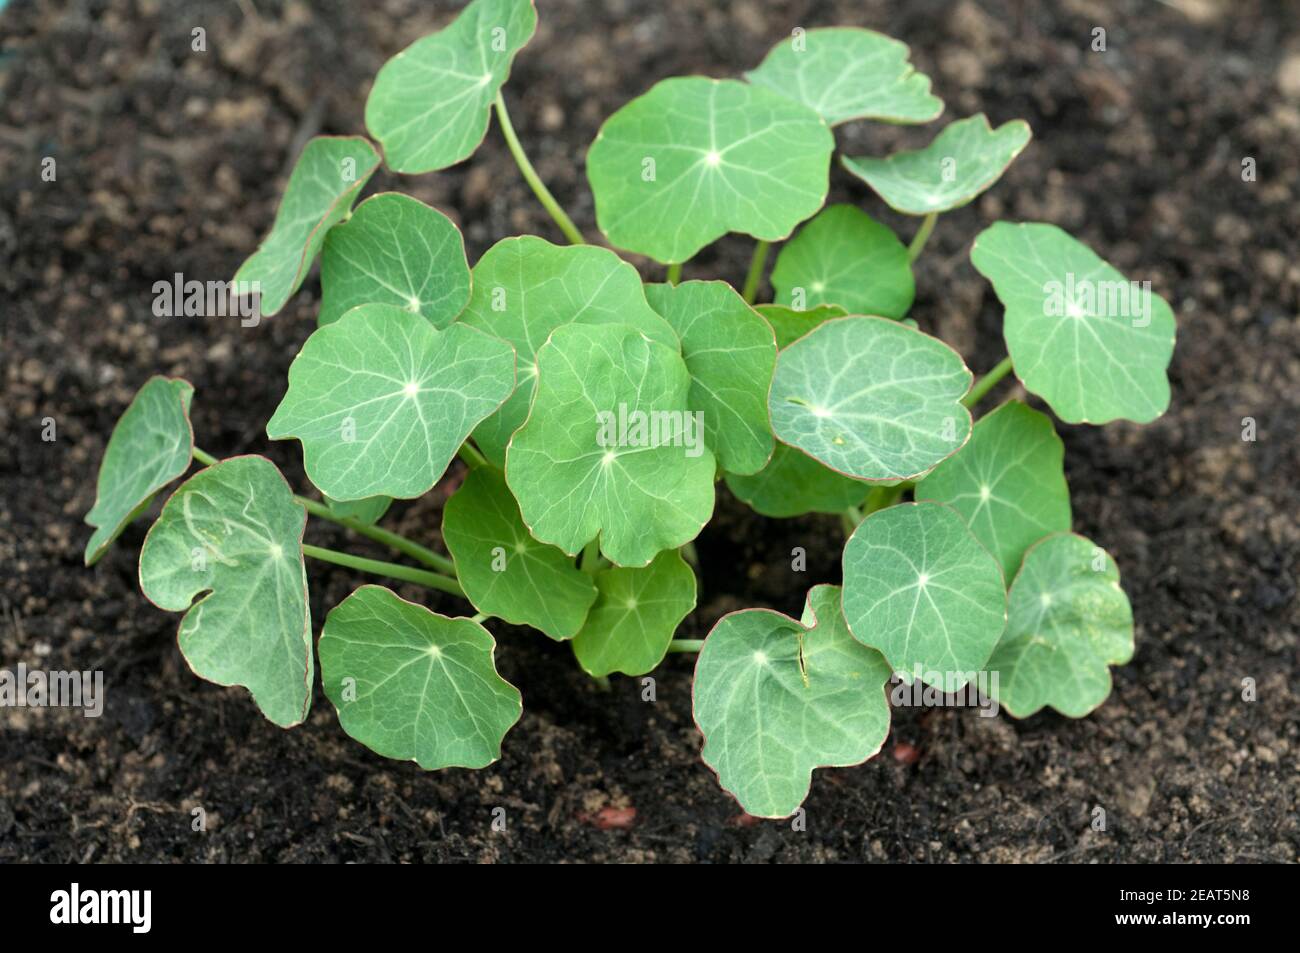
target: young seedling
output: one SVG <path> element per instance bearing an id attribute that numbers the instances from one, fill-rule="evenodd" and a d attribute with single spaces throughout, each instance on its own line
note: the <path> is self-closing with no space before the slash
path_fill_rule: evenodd
<path id="1" fill-rule="evenodd" d="M 976 237 L 970 258 L 1003 303 L 1007 355 L 977 382 L 958 353 L 907 318 L 915 296 L 913 268 L 941 212 L 965 205 L 994 184 L 1031 137 L 1021 120 L 993 129 L 982 115 L 953 121 L 922 150 L 842 160 L 888 207 L 826 207 L 835 125 L 860 119 L 925 124 L 944 109 L 900 42 L 863 29 L 796 30 L 742 79 L 668 78 L 612 115 L 586 157 L 598 225 L 611 246 L 667 265 L 667 282 L 648 282 L 612 249 L 589 246 L 533 169 L 511 124 L 501 88 L 537 23 L 530 0 L 474 0 L 447 28 L 415 42 L 381 69 L 366 106 L 366 125 L 393 171 L 430 172 L 466 159 L 484 137 L 493 109 L 506 144 L 568 246 L 534 236 L 504 237 L 470 268 L 459 231 L 443 213 L 393 192 L 354 205 L 380 158 L 366 138 L 314 138 L 301 153 L 269 235 L 235 277 L 256 285 L 264 315 L 280 311 L 320 258 L 319 326 L 302 345 L 266 435 L 301 443 L 305 473 L 322 499 L 296 495 L 264 456 L 217 458 L 194 446 L 187 381 L 151 378 L 125 412 L 105 450 L 85 560 L 91 565 L 164 486 L 201 464 L 168 498 L 140 551 L 141 589 L 159 607 L 181 613 L 180 650 L 200 678 L 247 688 L 267 719 L 288 728 L 308 716 L 316 667 L 345 732 L 380 754 L 434 768 L 490 764 L 521 713 L 520 693 L 497 674 L 491 619 L 570 643 L 578 665 L 596 681 L 651 672 L 672 652 L 698 652 L 692 701 L 706 762 L 748 813 L 779 818 L 799 808 L 818 766 L 859 764 L 879 751 L 890 729 L 887 683 L 894 672 L 950 693 L 989 673 L 990 692 L 1017 718 L 1050 707 L 1071 718 L 1086 715 L 1110 694 L 1111 669 L 1133 656 L 1133 618 L 1113 558 L 1072 529 L 1061 442 L 1048 415 L 1016 399 L 974 419 L 981 402 L 1010 372 L 1064 422 L 1151 421 L 1167 407 L 1174 320 L 1168 305 L 1051 224 L 997 222 Z M 675 637 L 697 605 L 694 541 L 712 516 L 720 483 L 764 517 L 838 513 L 846 531 L 841 585 L 813 585 L 798 619 L 764 607 L 725 615 L 703 639 Z M 313 652 L 306 558 L 427 587 L 465 604 L 466 618 L 442 615 L 373 584 L 362 585 L 328 614 Z M 379 525 L 392 503 L 428 493 L 460 456 L 467 473 L 442 510 L 445 553 Z M 757 240 L 741 291 L 721 281 L 680 281 L 681 263 L 732 231 Z M 303 544 L 309 514 L 390 547 L 401 561 L 388 562 Z M 776 301 L 756 304 L 772 243 L 784 240 L 771 275 Z M 920 217 L 907 245 L 880 216 Z"/>

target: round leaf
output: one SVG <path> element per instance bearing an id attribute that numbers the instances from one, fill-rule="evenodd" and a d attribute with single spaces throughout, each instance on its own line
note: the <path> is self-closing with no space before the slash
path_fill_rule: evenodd
<path id="1" fill-rule="evenodd" d="M 889 731 L 890 707 L 884 688 L 892 673 L 881 654 L 854 641 L 839 610 L 840 589 L 823 585 L 811 589 L 802 622 L 767 609 L 747 609 L 724 616 L 707 637 L 697 660 L 693 692 L 694 718 L 705 739 L 702 757 L 718 775 L 720 783 L 751 815 L 776 818 L 791 815 L 808 794 L 814 768 L 860 764 L 878 753 Z"/>
<path id="2" fill-rule="evenodd" d="M 568 325 L 558 328 L 538 352 L 538 390 L 528 419 L 513 437 L 507 454 L 506 477 L 533 535 L 573 555 L 599 534 L 601 552 L 617 565 L 646 566 L 658 551 L 677 548 L 697 535 L 713 511 L 715 462 L 693 413 L 688 408 L 689 374 L 679 354 L 630 328 L 617 325 Z"/>
<path id="3" fill-rule="evenodd" d="M 188 469 L 192 457 L 193 433 L 188 414 L 193 388 L 186 380 L 153 376 L 137 393 L 113 429 L 99 470 L 95 503 L 84 519 L 87 524 L 96 528 L 85 548 L 84 560 L 87 567 L 98 561 L 133 518 L 141 512 L 157 491 L 180 476 Z"/>
<path id="4" fill-rule="evenodd" d="M 380 495 L 401 498 L 419 497 L 434 485 L 474 426 L 501 405 L 514 386 L 514 354 L 507 343 L 459 323 L 440 331 L 421 318 L 389 305 L 376 304 L 357 307 L 339 320 L 312 333 L 289 368 L 289 389 L 266 428 L 270 439 L 297 439 L 302 441 L 306 474 L 323 493 L 342 502 Z"/>
<path id="5" fill-rule="evenodd" d="M 775 333 L 778 349 L 783 349 L 823 322 L 832 318 L 847 316 L 848 311 L 837 305 L 823 305 L 805 310 L 799 310 L 782 305 L 772 304 L 757 305 L 756 310 L 769 322 Z"/>
<path id="6" fill-rule="evenodd" d="M 322 254 L 322 302 L 318 319 L 320 324 L 332 323 L 353 307 L 369 303 L 386 303 L 422 315 L 439 328 L 449 325 L 466 305 L 470 294 L 470 274 L 460 230 L 440 212 L 412 198 L 396 193 L 381 193 L 361 203 L 348 221 L 329 230 Z"/>
<path id="7" fill-rule="evenodd" d="M 689 397 L 690 408 L 703 412 L 706 438 L 723 468 L 736 473 L 757 473 L 770 459 L 774 444 L 767 409 L 767 395 L 775 366 L 776 346 L 772 328 L 724 281 L 691 281 L 677 285 L 659 284 L 646 286 L 645 292 L 651 305 L 666 319 L 680 337 L 683 356 L 692 379 Z"/>
<path id="8" fill-rule="evenodd" d="M 930 79 L 908 63 L 909 48 L 903 43 L 871 30 L 838 27 L 795 31 L 795 35 L 774 47 L 757 69 L 746 73 L 746 79 L 801 102 L 818 112 L 827 123 L 834 125 L 855 119 L 874 119 L 897 123 L 925 123 L 939 116 L 943 109 L 942 101 L 930 94 Z"/>
<path id="9" fill-rule="evenodd" d="M 1046 538 L 1029 549 L 1009 593 L 1010 612 L 1007 628 L 989 663 L 989 670 L 998 673 L 997 698 L 1015 717 L 1028 717 L 1047 705 L 1070 717 L 1083 717 L 1103 702 L 1113 687 L 1108 665 L 1128 663 L 1134 652 L 1132 612 L 1113 559 L 1091 541 L 1075 534 L 1063 533 Z"/>
<path id="10" fill-rule="evenodd" d="M 223 686 L 245 685 L 265 717 L 284 728 L 303 722 L 310 704 L 313 678 L 312 637 L 301 543 L 307 512 L 294 501 L 291 489 L 275 466 L 262 456 L 241 456 L 225 460 L 199 472 L 176 489 L 147 535 L 140 554 L 139 574 L 142 593 L 161 609 L 186 612 L 179 627 L 179 646 L 191 669 L 200 677 Z"/>
<path id="11" fill-rule="evenodd" d="M 528 625 L 559 641 L 577 635 L 598 593 L 590 575 L 577 569 L 572 558 L 553 546 L 538 542 L 530 535 L 501 473 L 493 468 L 480 466 L 472 470 L 444 507 L 443 538 L 455 562 L 458 577 L 470 601 L 481 612 L 517 625 Z"/>
<path id="12" fill-rule="evenodd" d="M 771 462 L 755 475 L 743 476 L 726 473 L 725 480 L 732 493 L 762 515 L 778 518 L 798 516 L 813 512 L 836 514 L 863 502 L 869 491 L 869 485 L 834 472 L 798 450 L 777 443 Z"/>
<path id="13" fill-rule="evenodd" d="M 874 482 L 897 482 L 925 472 L 960 448 L 970 435 L 971 415 L 960 402 L 973 378 L 960 357 L 946 344 L 919 331 L 883 318 L 853 316 L 827 321 L 780 352 L 768 404 L 776 437 L 844 475 Z"/>
<path id="14" fill-rule="evenodd" d="M 989 658 L 1006 623 L 1006 597 L 1003 577 L 996 559 L 973 536 L 955 510 L 941 504 L 919 503 L 890 506 L 865 518 L 847 542 L 843 555 L 844 614 L 856 639 L 881 651 L 894 669 L 947 692 L 955 691 L 974 679 Z"/>
<path id="15" fill-rule="evenodd" d="M 928 146 L 920 150 L 897 152 L 885 158 L 861 157 L 842 157 L 842 163 L 847 170 L 863 180 L 897 211 L 913 215 L 923 215 L 951 210 L 965 205 L 993 185 L 1030 140 L 1032 134 L 1029 125 L 1022 120 L 1012 120 L 993 130 L 983 113 L 950 123 Z"/>
<path id="16" fill-rule="evenodd" d="M 307 275 L 331 227 L 347 216 L 353 202 L 379 164 L 380 158 L 369 141 L 360 137 L 316 137 L 309 141 L 295 164 L 271 230 L 254 254 L 242 264 L 233 279 L 235 283 L 257 283 L 260 294 L 260 315 L 267 316 L 277 313 L 298 289 Z"/>
<path id="17" fill-rule="evenodd" d="M 676 350 L 679 346 L 675 331 L 648 305 L 637 270 L 607 249 L 588 246 L 557 246 L 535 236 L 503 239 L 487 251 L 475 266 L 473 294 L 459 321 L 507 341 L 517 352 L 519 373 L 518 384 L 506 404 L 475 429 L 474 439 L 487 458 L 499 467 L 504 465 L 506 445 L 527 416 L 535 388 L 536 352 L 554 329 L 568 323 L 594 324 L 615 323 L 632 326 L 650 338 Z"/>
<path id="18" fill-rule="evenodd" d="M 423 173 L 445 168 L 470 157 L 486 135 L 491 105 L 508 76 L 516 53 L 532 38 L 538 21 L 532 0 L 474 0 L 445 29 L 421 38 L 385 63 L 378 73 L 365 106 L 365 123 L 372 136 L 382 143 L 388 168 L 404 173 Z"/>
<path id="19" fill-rule="evenodd" d="M 891 230 L 851 205 L 837 205 L 827 208 L 800 229 L 797 235 L 782 247 L 771 276 L 777 304 L 791 306 L 799 310 L 827 304 L 839 305 L 851 313 L 901 319 L 912 305 L 916 289 L 906 248 Z"/>
<path id="20" fill-rule="evenodd" d="M 605 676 L 615 672 L 639 676 L 656 668 L 665 656 L 677 628 L 696 605 L 696 582 L 694 574 L 676 550 L 659 553 L 648 566 L 637 568 L 607 568 L 595 575 L 599 595 L 582 629 L 573 641 L 573 650 L 580 665 L 592 676 Z"/>
<path id="21" fill-rule="evenodd" d="M 1034 223 L 1014 224 L 999 222 L 979 233 L 971 250 L 971 262 L 992 284 L 1005 309 L 1004 336 L 1017 375 L 1027 389 L 1043 398 L 1062 421 L 1099 424 L 1122 418 L 1145 424 L 1161 415 L 1169 404 L 1170 390 L 1166 372 L 1174 347 L 1175 319 L 1167 302 L 1149 290 L 1149 283 L 1131 282 L 1087 247 L 1053 225 Z"/>
<path id="22" fill-rule="evenodd" d="M 327 615 L 319 643 L 323 688 L 338 712 L 340 723 L 349 735 L 384 757 L 414 761 L 426 770 L 454 767 L 482 768 L 499 758 L 504 735 L 519 719 L 522 709 L 520 692 L 498 675 L 494 662 L 495 640 L 481 625 L 465 618 L 449 618 L 402 599 L 386 588 L 368 584 L 357 589 Z"/>
<path id="23" fill-rule="evenodd" d="M 824 122 L 810 109 L 775 93 L 734 80 L 680 77 L 665 79 L 612 115 L 600 130 L 587 155 L 587 172 L 595 200 L 598 224 L 613 245 L 669 263 L 681 263 L 724 234 L 736 230 L 767 241 L 785 239 L 799 222 L 813 214 L 825 201 L 833 136 Z"/>
<path id="24" fill-rule="evenodd" d="M 1049 418 L 1019 402 L 1008 402 L 975 423 L 970 443 L 916 484 L 914 498 L 950 504 L 963 516 L 976 538 L 998 558 L 1006 578 L 1014 576 L 1028 547 L 1049 534 L 1071 528 L 1069 492 L 1063 470 L 1064 447 Z"/>

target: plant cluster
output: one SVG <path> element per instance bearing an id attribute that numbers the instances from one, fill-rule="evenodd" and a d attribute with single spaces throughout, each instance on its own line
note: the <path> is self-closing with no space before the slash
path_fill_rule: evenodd
<path id="1" fill-rule="evenodd" d="M 592 144 L 585 163 L 605 247 L 588 244 L 528 163 L 500 91 L 537 22 L 531 0 L 473 0 L 447 28 L 415 42 L 380 69 L 364 110 L 370 137 L 315 137 L 299 155 L 270 233 L 234 277 L 259 289 L 262 314 L 279 312 L 320 259 L 320 322 L 291 365 L 285 395 L 265 428 L 269 439 L 300 441 L 305 471 L 322 499 L 299 497 L 265 456 L 215 458 L 194 445 L 188 381 L 155 376 L 142 387 L 111 435 L 100 472 L 85 561 L 92 564 L 162 488 L 202 465 L 173 492 L 145 537 L 138 565 L 143 594 L 161 608 L 181 613 L 179 648 L 200 678 L 247 688 L 265 717 L 285 728 L 305 720 L 317 667 L 344 731 L 376 752 L 430 769 L 489 765 L 521 711 L 521 694 L 496 672 L 493 618 L 569 643 L 579 665 L 594 678 L 651 673 L 671 651 L 698 652 L 692 700 L 707 762 L 748 813 L 779 818 L 799 808 L 816 767 L 862 763 L 880 750 L 891 723 L 886 687 L 894 672 L 949 693 L 992 671 L 998 703 L 1019 718 L 1048 706 L 1076 718 L 1099 706 L 1134 647 L 1131 611 L 1110 555 L 1072 531 L 1062 444 L 1048 415 L 1012 399 L 974 421 L 971 410 L 1010 371 L 1063 422 L 1151 421 L 1167 407 L 1175 320 L 1167 304 L 1052 224 L 997 222 L 976 237 L 970 259 L 1002 301 L 1007 357 L 977 382 L 958 353 L 907 318 L 914 296 L 913 267 L 940 213 L 966 205 L 996 181 L 1032 137 L 1023 120 L 992 127 L 983 114 L 948 123 L 926 148 L 839 163 L 896 211 L 920 221 L 910 244 L 854 205 L 825 207 L 837 125 L 855 120 L 926 124 L 944 110 L 902 43 L 865 29 L 797 29 L 742 79 L 668 78 L 612 114 Z M 674 638 L 698 599 L 692 542 L 710 519 L 720 483 L 764 517 L 840 513 L 847 532 L 841 586 L 814 585 L 800 618 L 757 607 L 724 616 L 703 640 Z M 469 267 L 460 231 L 440 211 L 396 192 L 356 201 L 380 162 L 398 173 L 430 173 L 467 159 L 484 139 L 492 112 L 523 174 L 569 243 L 528 236 L 504 238 Z M 328 613 L 316 645 L 308 605 L 307 557 L 431 587 L 466 599 L 473 616 L 452 618 L 365 584 Z M 443 509 L 442 553 L 379 525 L 391 502 L 428 493 L 459 455 L 468 472 Z M 682 262 L 733 231 L 758 240 L 741 292 L 720 281 L 680 281 Z M 383 562 L 303 544 L 309 514 L 390 546 L 405 562 Z M 613 248 L 667 265 L 666 280 L 649 284 Z M 755 305 L 771 243 L 784 240 L 771 273 L 775 301 Z"/>

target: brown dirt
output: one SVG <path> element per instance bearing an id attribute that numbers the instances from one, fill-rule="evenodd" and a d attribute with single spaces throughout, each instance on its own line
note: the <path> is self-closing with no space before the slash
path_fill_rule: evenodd
<path id="1" fill-rule="evenodd" d="M 95 469 L 114 420 L 150 373 L 184 375 L 196 384 L 194 422 L 202 446 L 219 454 L 264 450 L 302 487 L 296 445 L 267 445 L 261 428 L 281 395 L 289 361 L 313 327 L 319 288 L 312 278 L 282 314 L 248 331 L 229 321 L 153 318 L 151 284 L 172 274 L 227 279 L 269 226 L 287 165 L 307 134 L 360 132 L 367 82 L 386 57 L 446 19 L 449 4 L 411 0 L 208 3 L 154 0 L 15 0 L 0 16 L 0 346 L 4 355 L 0 484 L 0 664 L 106 670 L 109 710 L 97 721 L 60 711 L 0 711 L 0 860 L 245 861 L 1295 861 L 1300 843 L 1296 699 L 1300 473 L 1300 220 L 1294 216 L 1300 146 L 1300 15 L 1295 4 L 1260 0 L 1085 3 L 679 0 L 658 4 L 541 0 L 541 28 L 506 89 L 520 132 L 543 176 L 585 230 L 595 233 L 581 159 L 602 118 L 658 78 L 683 72 L 735 75 L 795 25 L 865 24 L 905 39 L 956 117 L 985 109 L 995 121 L 1027 117 L 1037 138 L 997 187 L 969 208 L 945 217 L 921 263 L 915 316 L 985 370 L 1000 356 L 997 304 L 965 256 L 975 231 L 996 217 L 1052 221 L 1087 241 L 1132 278 L 1150 278 L 1181 319 L 1170 414 L 1151 426 L 1063 427 L 1078 529 L 1115 553 L 1136 613 L 1138 651 L 1107 704 L 1090 718 L 981 719 L 971 710 L 898 711 L 883 756 L 861 767 L 818 773 L 801 833 L 780 822 L 746 823 L 700 759 L 690 712 L 690 660 L 674 656 L 657 675 L 657 703 L 642 703 L 637 680 L 621 679 L 603 696 L 578 674 L 567 649 L 524 631 L 501 630 L 503 674 L 522 689 L 526 712 L 491 769 L 430 774 L 376 757 L 346 737 L 320 696 L 306 725 L 285 733 L 261 719 L 245 694 L 193 679 L 174 646 L 175 617 L 150 608 L 135 588 L 136 525 L 93 571 L 80 564 Z M 701 637 L 722 612 L 752 604 L 797 611 L 807 585 L 836 578 L 840 538 L 835 520 L 761 521 L 727 498 L 700 544 L 704 600 L 680 634 Z M 473 259 L 498 237 L 525 231 L 556 238 L 493 131 L 471 163 L 418 179 L 379 174 L 370 189 L 400 186 L 459 219 Z M 841 147 L 859 153 L 926 141 L 931 131 L 862 124 L 841 130 Z M 735 237 L 706 250 L 686 274 L 741 279 L 750 243 Z M 391 514 L 398 530 L 434 541 L 446 487 Z M 318 621 L 358 580 L 313 564 L 312 611 Z M 833 198 L 860 202 L 906 233 L 912 228 L 838 173 Z M 789 550 L 806 546 L 810 571 L 790 573 Z M 1107 53 L 1088 50 L 1094 26 L 1108 30 Z M 192 807 L 208 811 L 208 832 L 191 832 Z M 207 29 L 208 53 L 189 50 L 195 26 Z M 1093 806 L 1107 810 L 1108 831 L 1089 830 Z M 1240 180 L 1242 157 L 1257 159 L 1258 181 Z M 342 545 L 332 528 L 311 528 L 311 540 Z M 57 158 L 57 182 L 40 180 L 44 156 Z M 1242 678 L 1256 679 L 1258 701 L 1240 701 Z M 58 441 L 40 440 L 43 417 L 57 421 Z M 1240 439 L 1245 416 L 1258 421 L 1258 441 Z M 507 831 L 490 829 L 492 808 L 506 808 Z M 449 612 L 455 604 L 405 591 Z"/>

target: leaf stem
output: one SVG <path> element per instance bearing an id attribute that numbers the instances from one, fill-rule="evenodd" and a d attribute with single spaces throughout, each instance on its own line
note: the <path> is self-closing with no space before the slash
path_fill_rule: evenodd
<path id="1" fill-rule="evenodd" d="M 931 212 L 925 216 L 919 228 L 908 247 L 907 251 L 909 263 L 915 261 L 921 254 L 934 228 L 937 218 L 938 212 Z"/>
<path id="2" fill-rule="evenodd" d="M 580 569 L 594 576 L 602 567 L 603 560 L 600 554 L 599 545 L 599 535 L 585 545 L 580 558 Z"/>
<path id="3" fill-rule="evenodd" d="M 315 546 L 305 544 L 301 547 L 303 554 L 318 560 L 374 574 L 414 583 L 445 592 L 464 597 L 464 591 L 456 580 L 440 574 L 393 563 L 370 559 Z"/>
<path id="4" fill-rule="evenodd" d="M 313 516 L 337 524 L 391 548 L 445 575 L 456 577 L 456 570 L 453 561 L 401 535 L 377 526 L 366 524 L 352 517 L 344 517 L 334 512 L 325 504 L 295 494 L 294 501 L 303 506 Z"/>
<path id="5" fill-rule="evenodd" d="M 759 286 L 762 280 L 770 248 L 768 241 L 758 240 L 754 248 L 742 292 L 742 296 L 746 303 L 753 304 L 755 300 Z"/>
<path id="6" fill-rule="evenodd" d="M 676 286 L 680 281 L 682 272 L 683 263 L 679 262 L 668 265 L 666 273 L 666 280 L 668 284 Z"/>
<path id="7" fill-rule="evenodd" d="M 488 462 L 481 452 L 468 440 L 459 449 L 458 454 L 468 467 L 475 468 L 488 465 Z"/>
<path id="8" fill-rule="evenodd" d="M 1004 377 L 1013 369 L 1012 361 L 1009 355 L 1001 360 L 988 372 L 975 382 L 971 389 L 961 402 L 967 409 L 972 408 Z"/>
<path id="9" fill-rule="evenodd" d="M 219 460 L 195 445 L 192 451 L 193 458 L 205 466 L 211 466 L 217 464 Z"/>
<path id="10" fill-rule="evenodd" d="M 512 125 L 502 92 L 498 91 L 495 101 L 496 114 L 505 140 L 524 178 L 536 196 L 571 244 L 584 244 L 585 240 L 582 234 L 562 208 L 538 175 L 525 153 Z"/>
<path id="11" fill-rule="evenodd" d="M 669 653 L 698 653 L 702 649 L 705 639 L 673 639 L 670 643 L 668 650 Z"/>

